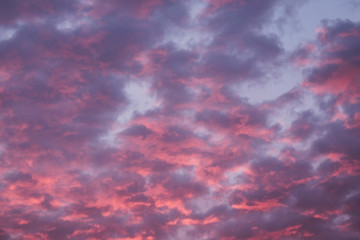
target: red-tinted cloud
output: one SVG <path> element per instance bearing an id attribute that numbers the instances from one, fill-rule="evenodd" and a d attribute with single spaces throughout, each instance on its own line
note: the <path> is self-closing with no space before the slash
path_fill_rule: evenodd
<path id="1" fill-rule="evenodd" d="M 161 1 L 55 1 L 47 2 L 39 0 L 30 3 L 21 1 L 1 1 L 0 6 L 0 32 L 13 31 L 12 35 L 0 39 L 0 239 L 254 239 L 357 239 L 359 232 L 359 145 L 360 141 L 359 88 L 359 23 L 341 20 L 324 22 L 317 38 L 290 53 L 284 50 L 281 37 L 266 30 L 279 9 L 290 7 L 283 1 Z M 274 81 L 270 76 L 287 67 L 289 58 L 299 71 L 304 71 L 304 82 L 275 99 L 254 104 L 237 93 L 236 87 L 245 84 L 257 86 Z"/>

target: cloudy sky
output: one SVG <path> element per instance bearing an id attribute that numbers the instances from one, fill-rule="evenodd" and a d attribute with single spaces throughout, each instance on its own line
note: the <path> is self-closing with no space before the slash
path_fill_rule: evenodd
<path id="1" fill-rule="evenodd" d="M 84 240 L 232 240 L 236 239 L 265 240 L 279 239 L 284 240 L 357 240 L 360 236 L 360 2 L 355 0 L 30 0 L 0 0 L 0 240 Z"/>

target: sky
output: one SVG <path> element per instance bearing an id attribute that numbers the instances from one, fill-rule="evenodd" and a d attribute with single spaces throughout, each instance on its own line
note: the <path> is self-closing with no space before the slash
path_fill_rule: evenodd
<path id="1" fill-rule="evenodd" d="M 233 240 L 238 239 L 261 240 L 358 240 L 360 236 L 360 0 L 124 0 L 29 0 L 0 0 L 0 240 L 97 240 Z"/>

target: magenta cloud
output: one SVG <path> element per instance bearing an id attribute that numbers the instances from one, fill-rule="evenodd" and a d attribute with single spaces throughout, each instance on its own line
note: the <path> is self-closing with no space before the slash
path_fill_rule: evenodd
<path id="1" fill-rule="evenodd" d="M 0 240 L 43 239 L 176 240 L 293 239 L 356 240 L 360 235 L 360 23 L 352 19 L 333 17 L 314 23 L 318 27 L 304 39 L 296 39 L 296 47 L 290 48 L 284 33 L 297 31 L 299 19 L 307 18 L 298 10 L 308 3 L 289 3 L 283 0 L 161 0 L 115 1 L 83 0 L 25 1 L 1 0 L 0 5 Z"/>

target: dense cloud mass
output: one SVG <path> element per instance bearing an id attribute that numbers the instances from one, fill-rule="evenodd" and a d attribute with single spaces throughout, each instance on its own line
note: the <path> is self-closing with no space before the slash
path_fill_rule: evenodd
<path id="1" fill-rule="evenodd" d="M 357 240 L 360 234 L 360 22 L 336 18 L 319 21 L 316 35 L 298 43 L 294 49 L 287 49 L 281 35 L 270 29 L 289 27 L 300 5 L 283 0 L 125 0 L 121 1 L 79 0 L 28 1 L 0 0 L 0 240 L 60 239 L 183 240 L 283 239 Z M 266 92 L 269 84 L 279 84 L 277 78 L 289 67 L 301 74 L 301 81 L 296 83 L 295 75 L 285 74 L 286 82 L 294 82 L 293 87 L 269 100 L 252 101 L 240 91 L 242 86 L 254 86 Z M 252 99 L 263 98 L 254 91 Z"/>

